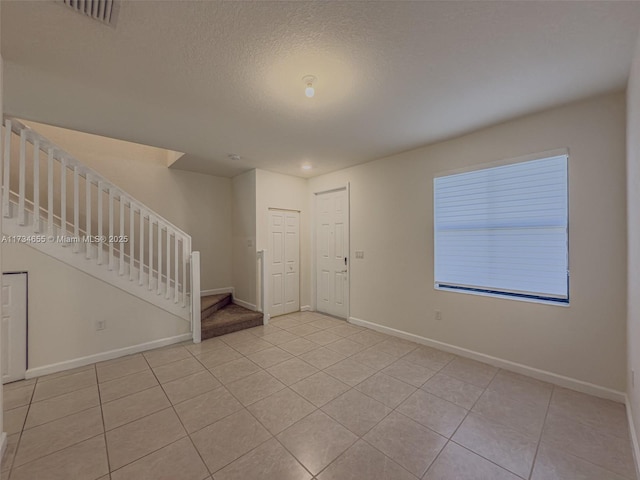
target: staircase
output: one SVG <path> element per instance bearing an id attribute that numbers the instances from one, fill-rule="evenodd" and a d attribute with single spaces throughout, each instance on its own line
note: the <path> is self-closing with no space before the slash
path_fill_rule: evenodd
<path id="1" fill-rule="evenodd" d="M 38 133 L 15 119 L 5 119 L 4 132 L 0 134 L 2 159 L 3 233 L 8 240 L 23 243 L 190 322 L 195 342 L 200 340 L 200 317 L 191 313 L 200 311 L 199 252 L 191 252 L 191 237 L 166 219 Z"/>
<path id="2" fill-rule="evenodd" d="M 263 313 L 253 311 L 232 303 L 232 296 L 230 293 L 205 296 L 201 297 L 201 336 L 202 340 L 253 327 L 258 326 L 263 324 Z"/>

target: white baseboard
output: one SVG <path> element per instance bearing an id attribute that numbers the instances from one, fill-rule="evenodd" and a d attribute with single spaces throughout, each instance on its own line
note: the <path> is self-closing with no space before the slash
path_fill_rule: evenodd
<path id="1" fill-rule="evenodd" d="M 381 332 L 461 356 L 489 364 L 503 369 L 521 374 L 560 386 L 625 404 L 625 393 L 587 382 L 525 365 L 442 342 L 406 332 L 377 324 L 353 317 L 348 317 L 349 323 L 369 328 Z"/>
<path id="2" fill-rule="evenodd" d="M 183 334 L 152 341 L 127 347 L 112 350 L 53 364 L 42 366 L 26 370 L 25 378 L 28 379 L 58 372 L 88 365 L 98 362 L 104 361 L 153 349 L 193 339 L 191 332 Z"/>
<path id="3" fill-rule="evenodd" d="M 636 477 L 640 479 L 640 448 L 636 432 L 634 420 L 629 397 L 625 393 L 625 403 L 629 429 L 631 438 L 632 448 L 634 459 L 634 463 L 636 470 Z"/>
<path id="4" fill-rule="evenodd" d="M 205 296 L 219 294 L 230 293 L 233 295 L 234 291 L 234 287 L 224 287 L 220 288 L 207 290 L 202 290 L 201 292 L 201 296 Z"/>
<path id="5" fill-rule="evenodd" d="M 6 432 L 2 432 L 1 436 L 0 437 L 0 469 L 2 469 L 2 459 L 6 450 L 7 446 L 7 436 Z"/>
<path id="6" fill-rule="evenodd" d="M 250 303 L 237 298 L 233 298 L 233 303 L 240 306 L 248 309 L 254 311 L 258 311 L 258 309 L 256 305 Z"/>
<path id="7" fill-rule="evenodd" d="M 307 311 L 311 311 L 311 306 L 307 305 L 303 305 L 305 306 L 301 306 L 300 311 L 304 312 Z"/>

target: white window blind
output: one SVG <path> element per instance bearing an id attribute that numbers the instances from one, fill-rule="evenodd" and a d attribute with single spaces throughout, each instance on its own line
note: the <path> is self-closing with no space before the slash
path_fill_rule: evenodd
<path id="1" fill-rule="evenodd" d="M 546 158 L 434 178 L 435 281 L 436 287 L 532 298 L 568 303 L 568 192 L 567 155 Z"/>

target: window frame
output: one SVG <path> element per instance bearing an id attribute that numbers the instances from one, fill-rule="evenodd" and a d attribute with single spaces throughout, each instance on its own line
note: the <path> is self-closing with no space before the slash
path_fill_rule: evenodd
<path id="1" fill-rule="evenodd" d="M 471 165 L 460 168 L 439 172 L 433 175 L 432 183 L 433 193 L 432 225 L 433 229 L 433 278 L 434 290 L 504 299 L 566 307 L 570 306 L 571 293 L 570 270 L 570 158 L 569 148 L 560 148 L 527 155 Z M 533 293 L 519 292 L 509 292 L 505 290 L 496 290 L 489 287 L 485 288 L 478 288 L 444 283 L 436 280 L 437 237 L 436 220 L 436 191 L 435 184 L 437 178 L 483 170 L 550 158 L 560 156 L 566 156 L 567 182 L 566 189 L 567 201 L 566 224 L 566 257 L 567 273 L 566 278 L 567 286 L 566 290 L 567 294 L 566 298 L 548 297 Z"/>

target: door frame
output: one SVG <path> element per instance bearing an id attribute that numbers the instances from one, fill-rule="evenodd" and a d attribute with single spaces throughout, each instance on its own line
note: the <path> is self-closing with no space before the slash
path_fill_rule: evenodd
<path id="1" fill-rule="evenodd" d="M 347 322 L 351 319 L 351 271 L 352 260 L 351 251 L 351 201 L 350 182 L 346 182 L 345 184 L 341 184 L 334 187 L 315 191 L 312 192 L 313 198 L 313 205 L 312 209 L 313 215 L 311 227 L 311 250 L 312 254 L 311 271 L 311 309 L 317 312 L 317 280 L 316 276 L 317 268 L 317 245 L 316 239 L 317 233 L 316 222 L 318 215 L 318 208 L 317 201 L 318 195 L 335 192 L 342 190 L 346 190 L 347 200 L 348 222 L 347 228 L 348 234 L 348 242 L 347 249 L 349 261 L 348 262 L 348 297 Z"/>
<path id="2" fill-rule="evenodd" d="M 26 373 L 29 369 L 29 271 L 10 271 L 4 272 L 4 271 L 0 273 L 3 275 L 16 275 L 25 274 L 25 298 L 26 302 L 25 309 L 25 352 L 25 378 L 27 378 Z M 2 308 L 2 304 L 0 301 L 0 309 Z M 2 313 L 0 310 L 0 317 Z"/>
<path id="3" fill-rule="evenodd" d="M 267 207 L 267 232 L 268 238 L 266 247 L 267 249 L 267 258 L 265 261 L 265 267 L 266 271 L 265 278 L 270 280 L 270 264 L 273 253 L 269 247 L 270 240 L 272 231 L 271 232 L 270 213 L 273 211 L 290 212 L 294 212 L 298 214 L 298 300 L 299 312 L 302 307 L 301 302 L 302 272 L 302 262 L 301 258 L 302 254 L 301 233 L 301 221 L 302 213 L 300 210 L 274 207 Z M 271 295 L 270 289 L 262 288 L 262 293 L 267 298 L 260 300 L 267 310 L 269 319 L 270 320 L 272 316 L 271 315 L 270 309 L 267 305 L 268 299 L 267 295 Z"/>

